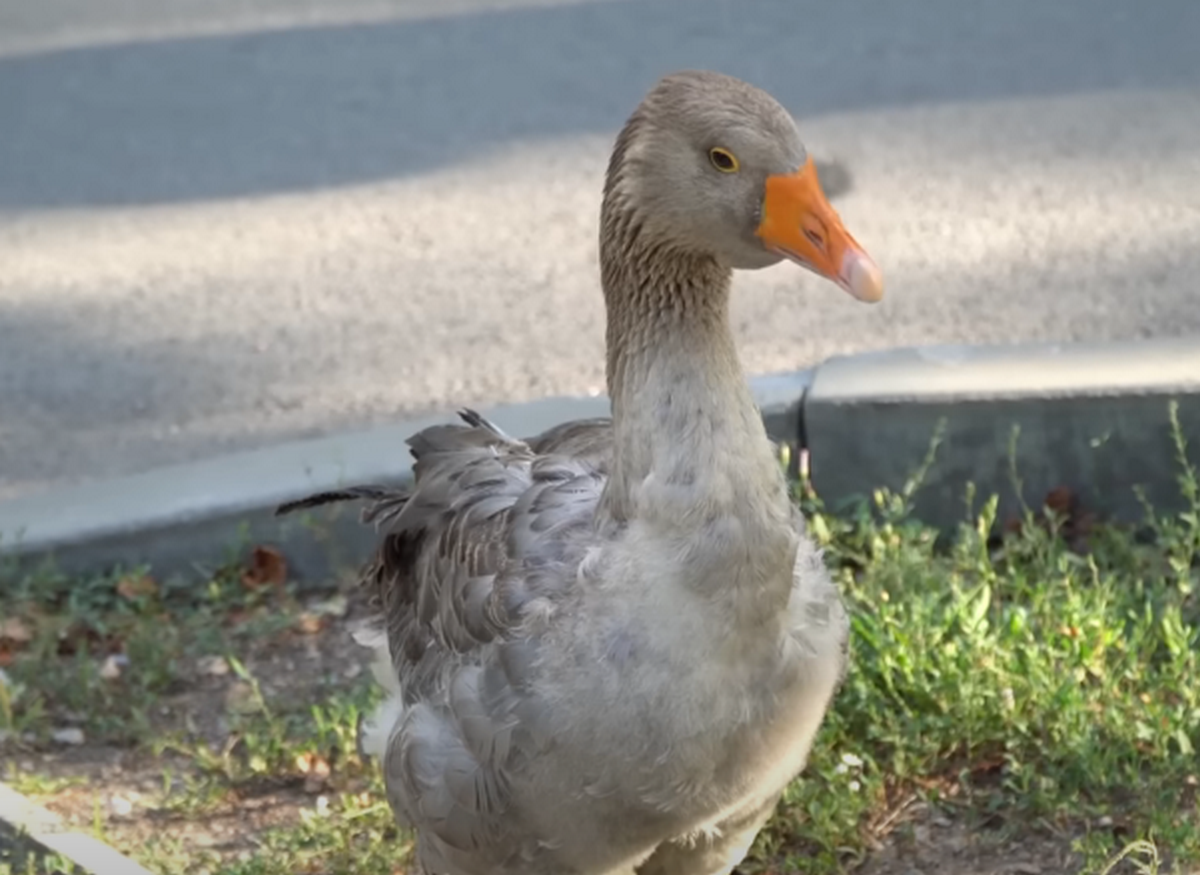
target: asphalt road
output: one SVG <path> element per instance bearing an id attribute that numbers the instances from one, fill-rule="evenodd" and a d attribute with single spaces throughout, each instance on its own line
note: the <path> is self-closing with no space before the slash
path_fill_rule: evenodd
<path id="1" fill-rule="evenodd" d="M 0 498 L 292 437 L 360 426 L 420 410 L 601 389 L 603 318 L 596 278 L 595 231 L 601 176 L 612 134 L 658 75 L 683 66 L 717 68 L 766 86 L 797 114 L 813 152 L 848 169 L 854 186 L 836 202 L 843 218 L 886 271 L 889 299 L 871 308 L 786 266 L 742 277 L 735 312 L 746 367 L 757 372 L 805 366 L 832 354 L 902 344 L 1200 334 L 1200 11 L 1197 0 L 1005 0 L 828 3 L 806 0 L 589 0 L 570 2 L 296 0 L 0 0 Z"/>

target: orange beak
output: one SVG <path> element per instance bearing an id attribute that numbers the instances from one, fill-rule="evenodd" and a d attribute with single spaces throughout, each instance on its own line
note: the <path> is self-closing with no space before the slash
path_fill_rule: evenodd
<path id="1" fill-rule="evenodd" d="M 797 173 L 768 176 L 766 181 L 762 220 L 755 232 L 767 248 L 833 281 L 859 300 L 874 303 L 883 297 L 883 280 L 881 270 L 846 229 L 822 191 L 811 156 Z"/>

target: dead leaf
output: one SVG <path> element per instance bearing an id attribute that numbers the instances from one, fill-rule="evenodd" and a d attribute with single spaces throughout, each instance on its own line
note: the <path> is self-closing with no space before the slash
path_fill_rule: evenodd
<path id="1" fill-rule="evenodd" d="M 129 600 L 152 597 L 158 593 L 158 583 L 148 575 L 130 575 L 121 578 L 116 585 L 116 592 L 122 597 Z"/>
<path id="2" fill-rule="evenodd" d="M 329 617 L 317 614 L 309 611 L 306 611 L 299 614 L 296 620 L 296 628 L 303 634 L 310 635 L 314 635 L 322 631 L 329 624 Z"/>
<path id="3" fill-rule="evenodd" d="M 1068 486 L 1059 486 L 1049 491 L 1043 501 L 1043 510 L 1048 512 L 1057 520 L 1057 532 L 1071 550 L 1079 554 L 1086 554 L 1089 550 L 1088 539 L 1094 528 L 1097 520 L 1096 515 L 1085 509 L 1077 493 Z M 1017 518 L 1011 518 L 1005 523 L 1003 530 L 1005 535 L 1020 536 L 1024 531 L 1024 520 Z M 1036 518 L 1036 524 L 1045 531 L 1050 531 L 1051 522 L 1043 513 Z"/>
<path id="4" fill-rule="evenodd" d="M 330 763 L 323 757 L 310 751 L 297 756 L 294 764 L 300 773 L 305 775 L 304 788 L 305 792 L 312 794 L 320 792 L 326 785 L 331 773 Z"/>
<path id="5" fill-rule="evenodd" d="M 1073 491 L 1068 486 L 1059 486 L 1048 493 L 1043 503 L 1045 507 L 1061 517 L 1065 517 L 1072 513 L 1078 502 Z"/>
<path id="6" fill-rule="evenodd" d="M 287 579 L 287 563 L 281 552 L 272 547 L 258 546 L 252 551 L 249 566 L 242 574 L 242 582 L 247 588 L 256 589 L 268 586 L 281 587 Z"/>
<path id="7" fill-rule="evenodd" d="M 73 656 L 85 647 L 88 653 L 96 656 L 120 653 L 123 647 L 119 638 L 112 634 L 102 634 L 83 621 L 77 621 L 59 631 L 57 653 L 61 656 Z"/>
<path id="8" fill-rule="evenodd" d="M 241 609 L 235 609 L 228 614 L 226 619 L 231 626 L 237 626 L 245 623 L 254 617 L 254 613 L 250 611 Z"/>
<path id="9" fill-rule="evenodd" d="M 10 617 L 0 621 L 0 639 L 16 645 L 23 645 L 29 643 L 32 639 L 33 635 L 32 631 L 24 621 L 17 617 Z"/>
<path id="10" fill-rule="evenodd" d="M 227 660 L 223 657 L 219 655 L 200 656 L 196 663 L 196 669 L 201 674 L 212 676 L 226 676 L 230 671 L 230 666 Z"/>

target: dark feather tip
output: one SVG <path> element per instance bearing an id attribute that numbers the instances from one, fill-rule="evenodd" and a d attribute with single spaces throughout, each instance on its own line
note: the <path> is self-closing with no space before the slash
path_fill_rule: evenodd
<path id="1" fill-rule="evenodd" d="M 490 429 L 490 425 L 484 417 L 476 411 L 470 408 L 464 408 L 458 411 L 459 417 L 467 424 L 474 427 L 482 427 Z"/>
<path id="2" fill-rule="evenodd" d="M 382 495 L 382 490 L 370 486 L 344 490 L 326 491 L 278 505 L 274 513 L 275 516 L 281 516 L 298 510 L 316 507 L 332 503 L 355 500 L 377 498 Z"/>

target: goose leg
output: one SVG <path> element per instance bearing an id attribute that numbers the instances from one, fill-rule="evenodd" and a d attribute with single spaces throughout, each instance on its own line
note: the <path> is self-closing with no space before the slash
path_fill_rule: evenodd
<path id="1" fill-rule="evenodd" d="M 746 809 L 718 824 L 718 833 L 686 837 L 664 843 L 643 863 L 637 868 L 636 875 L 728 875 L 746 856 L 756 836 L 773 812 L 780 797 L 776 794 L 763 805 Z"/>

